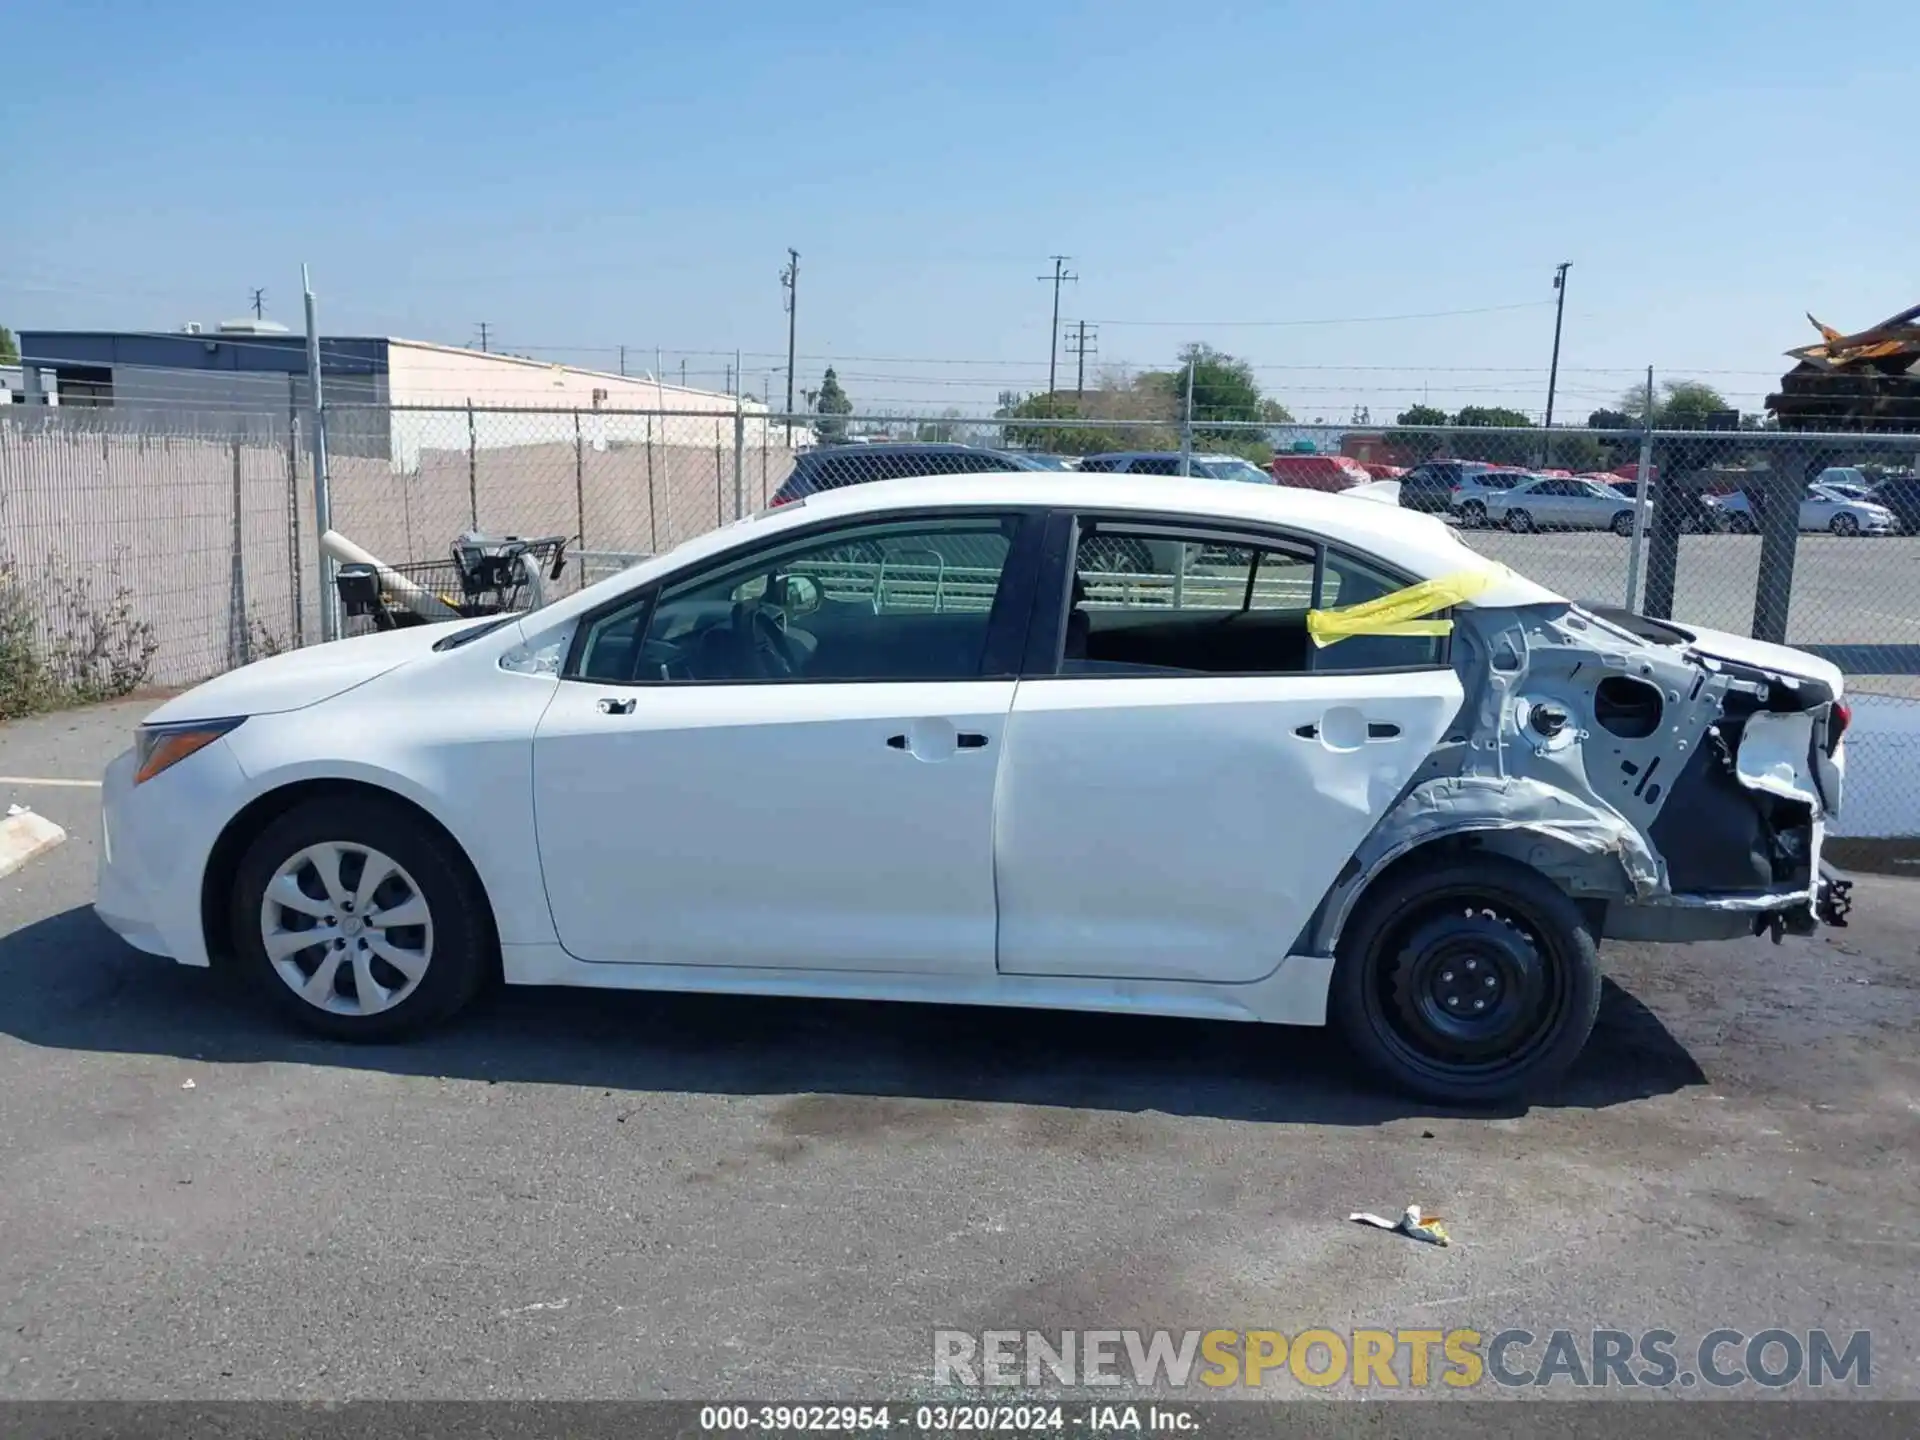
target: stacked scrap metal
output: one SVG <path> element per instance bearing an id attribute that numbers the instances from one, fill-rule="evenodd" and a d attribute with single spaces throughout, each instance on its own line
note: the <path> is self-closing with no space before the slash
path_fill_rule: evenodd
<path id="1" fill-rule="evenodd" d="M 1784 429 L 1871 432 L 1908 432 L 1920 430 L 1920 306 L 1914 306 L 1868 329 L 1848 336 L 1808 316 L 1821 334 L 1822 342 L 1786 352 L 1801 363 L 1782 377 L 1780 392 L 1767 396 L 1766 405 Z"/>

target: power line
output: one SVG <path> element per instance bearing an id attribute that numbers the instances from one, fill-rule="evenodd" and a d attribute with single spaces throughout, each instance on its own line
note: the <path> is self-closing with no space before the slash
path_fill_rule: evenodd
<path id="1" fill-rule="evenodd" d="M 1538 308 L 1555 303 L 1549 300 L 1448 310 L 1387 315 L 1307 319 L 1198 321 L 1194 320 L 1143 320 L 1105 319 L 1089 322 L 1104 325 L 1204 329 L 1229 328 L 1274 328 L 1382 323 L 1476 315 Z"/>

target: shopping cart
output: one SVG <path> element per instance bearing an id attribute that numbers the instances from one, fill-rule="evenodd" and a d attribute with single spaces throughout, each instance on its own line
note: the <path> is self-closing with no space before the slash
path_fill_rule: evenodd
<path id="1" fill-rule="evenodd" d="M 532 539 L 467 532 L 453 542 L 447 560 L 341 565 L 334 583 L 350 633 L 403 628 L 459 618 L 476 618 L 538 609 L 547 602 L 547 583 L 561 579 L 570 537 L 554 536 Z"/>

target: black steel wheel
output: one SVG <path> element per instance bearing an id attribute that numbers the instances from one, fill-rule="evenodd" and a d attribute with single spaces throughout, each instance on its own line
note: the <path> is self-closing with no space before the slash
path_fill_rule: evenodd
<path id="1" fill-rule="evenodd" d="M 1514 1098 L 1544 1088 L 1568 1068 L 1584 1046 L 1597 1014 L 1600 979 L 1595 942 L 1579 909 L 1559 888 L 1536 871 L 1503 857 L 1480 855 L 1401 870 L 1364 896 L 1341 944 L 1333 985 L 1331 1012 L 1358 1053 L 1395 1087 L 1443 1103 L 1473 1103 Z"/>

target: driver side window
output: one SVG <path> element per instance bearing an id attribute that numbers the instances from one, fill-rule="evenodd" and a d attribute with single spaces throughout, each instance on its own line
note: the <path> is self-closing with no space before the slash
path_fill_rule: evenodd
<path id="1" fill-rule="evenodd" d="M 967 515 L 851 527 L 734 557 L 630 602 L 589 625 L 572 678 L 615 683 L 752 683 L 792 681 L 890 681 L 972 679 L 981 672 L 994 603 L 1012 543 L 1016 517 Z"/>

